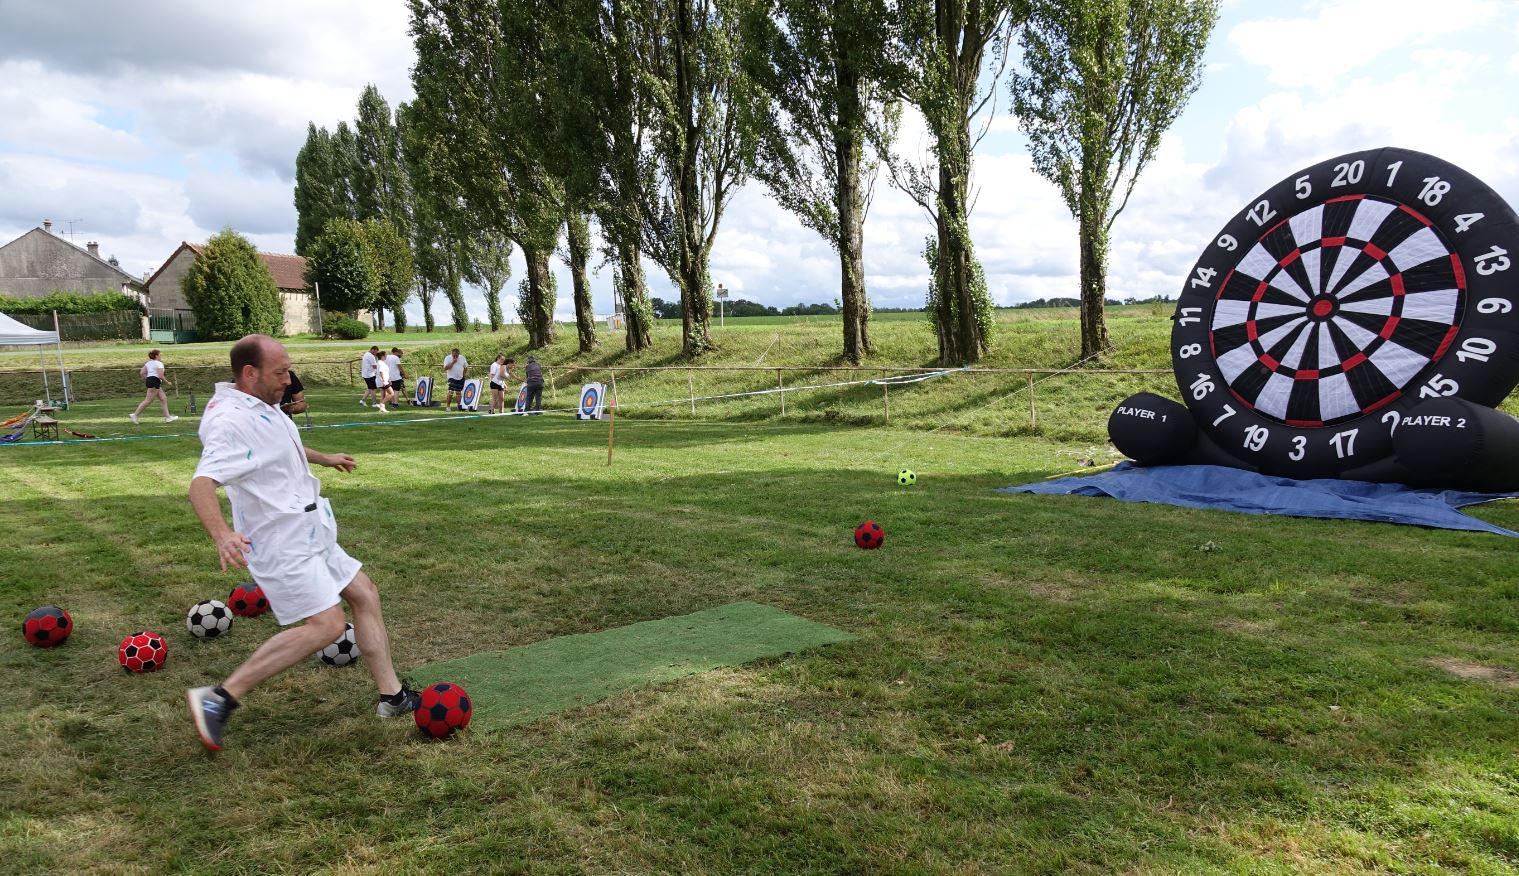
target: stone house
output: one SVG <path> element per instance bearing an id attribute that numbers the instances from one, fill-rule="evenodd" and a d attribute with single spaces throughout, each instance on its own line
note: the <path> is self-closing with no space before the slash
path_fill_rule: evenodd
<path id="1" fill-rule="evenodd" d="M 120 292 L 141 301 L 145 299 L 145 283 L 101 257 L 98 243 L 92 241 L 82 248 L 52 233 L 52 222 L 44 219 L 43 224 L 0 247 L 0 294 L 17 298 L 37 298 L 59 291 L 87 294 Z"/>
<path id="2" fill-rule="evenodd" d="M 296 255 L 259 252 L 259 256 L 269 270 L 280 296 L 284 311 L 284 335 L 317 332 L 320 321 L 316 297 L 305 278 L 306 258 Z M 182 282 L 196 258 L 204 249 L 203 245 L 184 242 L 147 281 L 148 306 L 152 314 L 190 314 L 191 310 L 183 293 Z"/>

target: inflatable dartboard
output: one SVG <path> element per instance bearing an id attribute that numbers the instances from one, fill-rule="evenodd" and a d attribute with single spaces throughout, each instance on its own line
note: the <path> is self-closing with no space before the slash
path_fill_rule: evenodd
<path id="1" fill-rule="evenodd" d="M 1472 175 L 1431 155 L 1387 148 L 1347 154 L 1296 172 L 1252 200 L 1216 234 L 1187 276 L 1174 318 L 1171 358 L 1185 409 L 1154 396 L 1131 398 L 1110 418 L 1110 433 L 1170 461 L 1216 461 L 1273 475 L 1429 482 L 1441 480 L 1441 447 L 1464 441 L 1489 457 L 1467 463 L 1510 464 L 1491 439 L 1513 434 L 1513 419 L 1493 410 L 1519 382 L 1519 218 L 1497 193 Z M 1463 416 L 1420 411 L 1441 399 L 1467 402 Z"/>

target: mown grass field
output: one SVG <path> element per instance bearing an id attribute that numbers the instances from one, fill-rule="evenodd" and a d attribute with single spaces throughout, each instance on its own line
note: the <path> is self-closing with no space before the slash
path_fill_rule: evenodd
<path id="1" fill-rule="evenodd" d="M 193 437 L 57 446 L 0 447 L 0 609 L 15 620 L 44 601 L 68 607 L 79 630 L 61 649 L 32 650 L 14 632 L 0 652 L 0 869 L 6 872 L 663 873 L 1519 873 L 1519 580 L 1513 545 L 1495 536 L 1359 523 L 1254 517 L 1088 499 L 1011 496 L 992 489 L 1066 471 L 1093 449 L 1095 395 L 1038 386 L 1047 421 L 1073 423 L 1070 433 L 1028 428 L 1023 396 L 997 401 L 1023 378 L 945 378 L 892 392 L 889 428 L 864 413 L 881 399 L 800 394 L 782 418 L 772 396 L 649 415 L 635 403 L 687 385 L 684 372 L 630 379 L 608 467 L 606 425 L 559 417 L 470 419 L 307 431 L 310 446 L 356 454 L 357 473 L 319 471 L 349 547 L 381 586 L 400 668 L 752 599 L 855 633 L 857 641 L 623 694 L 514 730 L 425 743 L 410 724 L 376 720 L 365 673 L 304 664 L 258 691 L 234 719 L 227 752 L 207 757 L 184 715 L 183 688 L 221 678 L 275 628 L 272 619 L 238 620 L 227 638 L 199 644 L 182 627 L 192 602 L 225 594 L 239 578 L 222 572 L 183 495 L 200 449 Z M 719 361 L 827 365 L 821 334 L 765 326 L 723 338 Z M 995 357 L 1007 367 L 1067 366 L 1074 326 L 1054 318 L 1006 325 Z M 1148 367 L 1164 355 L 1166 320 L 1141 315 L 1116 326 L 1110 365 Z M 120 636 L 146 626 L 169 636 L 166 670 L 129 678 L 114 663 Z M 373 419 L 339 381 L 313 389 L 316 426 Z M 127 433 L 125 396 L 85 402 L 64 423 L 97 434 Z M 553 366 L 630 367 L 670 359 L 669 343 L 637 361 L 608 351 L 581 362 L 561 343 L 541 357 Z M 881 337 L 891 364 L 924 364 L 907 323 Z M 885 548 L 859 552 L 849 534 L 866 517 L 886 526 Z M 1482 518 L 1519 529 L 1519 503 L 1477 508 Z M 138 435 L 193 433 L 192 417 L 167 426 L 146 419 Z M 916 488 L 895 485 L 898 467 L 918 472 Z"/>

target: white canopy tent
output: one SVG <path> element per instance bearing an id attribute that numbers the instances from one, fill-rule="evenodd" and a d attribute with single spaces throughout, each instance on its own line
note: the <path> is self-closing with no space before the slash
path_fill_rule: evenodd
<path id="1" fill-rule="evenodd" d="M 45 356 L 45 347 L 50 345 L 54 347 L 57 355 L 57 367 L 60 374 L 60 383 L 63 405 L 67 406 L 71 400 L 62 356 L 59 332 L 34 329 L 0 312 L 0 346 L 38 346 L 47 405 L 53 405 L 54 400 L 51 394 L 51 386 L 48 375 L 48 367 Z"/>

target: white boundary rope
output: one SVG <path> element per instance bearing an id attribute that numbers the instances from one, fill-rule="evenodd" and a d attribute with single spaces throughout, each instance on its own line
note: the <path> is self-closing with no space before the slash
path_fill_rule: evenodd
<path id="1" fill-rule="evenodd" d="M 693 401 L 713 401 L 787 393 L 866 385 L 900 385 L 916 383 L 945 376 L 966 369 L 945 369 L 927 373 L 767 389 L 743 392 L 621 404 L 616 406 L 619 410 L 689 404 Z M 301 431 L 369 426 L 390 426 L 531 415 L 527 412 L 512 411 L 498 414 L 482 413 L 380 420 L 369 420 L 307 426 Z M 9 446 L 42 446 L 154 440 L 193 437 L 198 433 L 182 433 L 41 441 L 12 442 Z M 531 413 L 574 413 L 580 410 L 578 406 L 565 408 L 550 408 Z"/>

